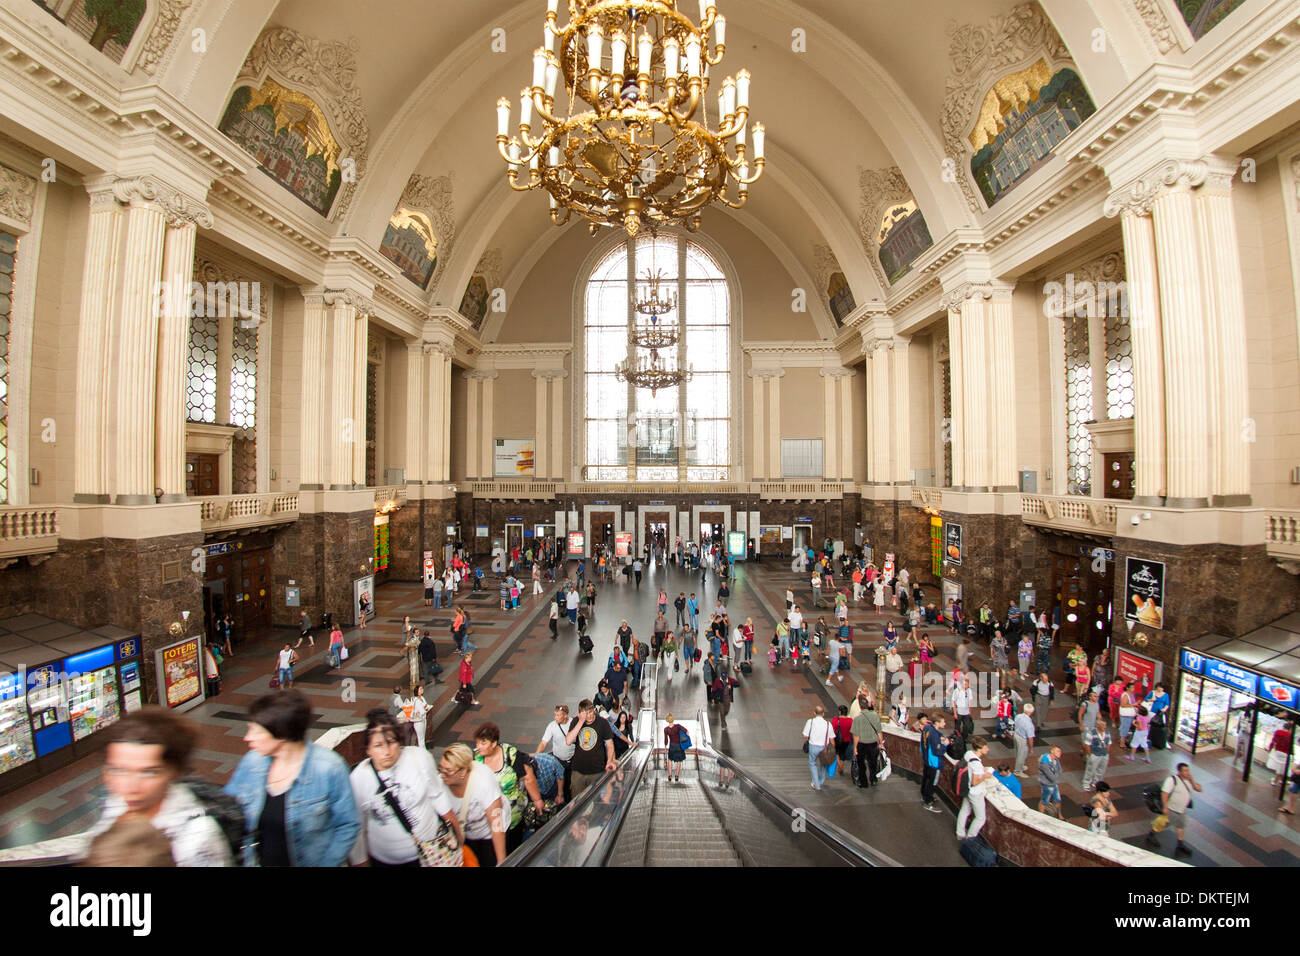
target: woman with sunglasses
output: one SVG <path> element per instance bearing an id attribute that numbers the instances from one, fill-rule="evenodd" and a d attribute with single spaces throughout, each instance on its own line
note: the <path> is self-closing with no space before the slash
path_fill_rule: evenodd
<path id="1" fill-rule="evenodd" d="M 495 774 L 485 766 L 476 762 L 472 751 L 467 745 L 458 743 L 445 748 L 439 763 L 439 772 L 452 797 L 452 802 L 463 829 L 466 848 L 472 852 L 480 867 L 492 867 L 505 860 L 507 820 L 504 815 L 502 793 Z"/>

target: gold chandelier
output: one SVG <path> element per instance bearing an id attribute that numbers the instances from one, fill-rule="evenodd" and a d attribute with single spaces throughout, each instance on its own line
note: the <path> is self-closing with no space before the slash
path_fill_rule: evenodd
<path id="1" fill-rule="evenodd" d="M 648 356 L 641 355 L 634 358 L 630 355 L 615 366 L 614 373 L 618 380 L 630 383 L 635 387 L 650 390 L 653 397 L 659 389 L 677 386 L 689 381 L 693 375 L 693 370 L 669 366 L 659 354 L 658 349 L 651 348 Z"/>
<path id="2" fill-rule="evenodd" d="M 666 293 L 661 297 L 661 286 L 664 282 L 664 274 L 662 270 L 656 270 L 648 273 L 641 281 L 645 284 L 642 296 L 636 300 L 635 311 L 640 314 L 650 316 L 658 316 L 663 315 L 676 309 L 676 293 L 670 292 Z"/>
<path id="3" fill-rule="evenodd" d="M 511 100 L 498 100 L 498 150 L 507 163 L 509 184 L 516 192 L 542 188 L 550 194 L 550 217 L 557 226 L 567 224 L 574 212 L 588 220 L 593 234 L 602 226 L 623 226 L 629 236 L 637 236 L 644 221 L 653 226 L 677 224 L 692 232 L 699 228 L 701 209 L 714 201 L 740 209 L 765 166 L 763 124 L 752 124 L 752 166 L 747 138 L 750 74 L 744 70 L 722 82 L 715 128 L 710 128 L 706 103 L 710 66 L 717 66 L 725 52 L 725 18 L 717 13 L 716 0 L 699 0 L 699 23 L 678 9 L 688 0 L 568 0 L 569 22 L 562 28 L 557 23 L 558 0 L 548 0 L 543 46 L 534 52 L 532 86 L 521 91 L 518 132 L 511 137 Z M 561 76 L 567 99 L 566 111 L 557 110 L 555 96 Z M 528 179 L 520 184 L 520 171 L 526 167 Z M 727 195 L 732 182 L 736 187 L 734 199 Z"/>

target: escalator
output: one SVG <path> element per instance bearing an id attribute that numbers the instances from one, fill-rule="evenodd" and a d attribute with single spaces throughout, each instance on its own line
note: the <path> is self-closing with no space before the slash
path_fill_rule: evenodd
<path id="1" fill-rule="evenodd" d="M 696 722 L 683 721 L 697 745 L 689 754 L 679 781 L 667 779 L 666 753 L 652 744 L 663 736 L 653 708 L 640 711 L 637 733 L 638 746 L 626 753 L 618 768 L 582 794 L 506 860 L 505 866 L 610 866 L 614 867 L 703 866 L 899 866 L 895 861 L 806 809 L 795 807 L 762 780 L 711 747 L 708 721 L 702 712 Z"/>

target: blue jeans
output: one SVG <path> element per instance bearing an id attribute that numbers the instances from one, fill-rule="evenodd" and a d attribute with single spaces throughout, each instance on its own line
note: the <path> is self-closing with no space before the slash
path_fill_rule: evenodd
<path id="1" fill-rule="evenodd" d="M 292 683 L 293 679 L 293 673 L 292 666 L 288 668 L 282 668 L 278 670 L 278 679 L 281 686 Z"/>
<path id="2" fill-rule="evenodd" d="M 746 640 L 744 643 L 745 661 L 752 661 L 752 655 L 753 641 Z"/>
<path id="3" fill-rule="evenodd" d="M 433 600 L 432 607 L 437 608 L 442 607 L 442 595 L 443 593 L 441 589 L 435 589 L 433 592 Z"/>
<path id="4" fill-rule="evenodd" d="M 826 770 L 820 763 L 818 758 L 824 748 L 823 746 L 815 746 L 810 744 L 808 754 L 810 767 L 812 786 L 819 789 L 823 787 L 827 781 Z"/>
<path id="5" fill-rule="evenodd" d="M 788 657 L 790 653 L 789 635 L 781 635 L 779 638 L 779 653 L 781 657 Z"/>

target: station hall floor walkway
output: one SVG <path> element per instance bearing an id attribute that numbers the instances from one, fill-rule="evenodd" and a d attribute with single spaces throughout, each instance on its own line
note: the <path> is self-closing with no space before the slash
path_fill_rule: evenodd
<path id="1" fill-rule="evenodd" d="M 316 705 L 312 737 L 330 728 L 359 722 L 370 707 L 387 706 L 395 683 L 408 683 L 400 639 L 403 614 L 432 628 L 448 683 L 425 689 L 433 708 L 428 739 L 431 747 L 469 739 L 480 722 L 496 722 L 504 740 L 532 750 L 558 702 L 574 708 L 580 698 L 593 696 L 621 620 L 627 619 L 640 639 L 648 640 L 659 587 L 668 590 L 670 624 L 676 619 L 671 602 L 680 590 L 698 595 L 703 626 L 717 599 L 717 576 L 683 572 L 670 565 L 647 572 L 639 590 L 622 579 L 601 586 L 589 628 L 596 645 L 592 655 L 579 655 L 572 626 L 561 622 L 559 640 L 551 641 L 547 620 L 553 585 L 540 598 L 526 595 L 518 611 L 501 612 L 496 589 L 459 593 L 471 616 L 479 707 L 465 709 L 451 701 L 457 658 L 449 636 L 450 610 L 423 608 L 419 585 L 399 582 L 378 588 L 377 617 L 365 628 L 344 631 L 351 657 L 339 672 L 324 666 L 325 640 L 318 634 L 314 651 L 304 643 L 294 682 Z M 754 673 L 742 678 L 725 728 L 711 715 L 714 744 L 798 805 L 814 811 L 906 865 L 964 865 L 956 851 L 952 813 L 932 814 L 921 809 L 918 784 L 899 774 L 879 788 L 861 791 L 839 775 L 820 793 L 812 793 L 800 730 L 818 702 L 830 713 L 849 702 L 859 679 L 875 685 L 874 652 L 883 620 L 866 604 L 851 606 L 849 618 L 855 629 L 854 667 L 842 682 L 828 688 L 816 668 L 767 667 L 766 648 L 789 585 L 808 617 L 806 577 L 770 560 L 740 565 L 727 606 L 734 624 L 752 616 L 756 632 Z M 1227 756 L 1193 760 L 1194 772 L 1206 791 L 1198 796 L 1187 838 L 1198 865 L 1294 865 L 1300 862 L 1300 825 L 1279 813 L 1263 769 L 1244 785 Z M 195 772 L 216 782 L 225 782 L 244 751 L 244 708 L 267 689 L 278 649 L 298 632 L 281 629 L 245 641 L 225 663 L 222 693 L 190 713 L 202 733 Z M 89 827 L 99 813 L 101 758 L 91 755 L 0 798 L 0 848 L 79 832 Z M 1121 816 L 1111 829 L 1115 838 L 1139 844 L 1151 819 L 1139 795 L 1144 784 L 1160 780 L 1185 753 L 1155 752 L 1151 766 L 1112 758 L 1108 778 L 1120 793 Z M 1059 694 L 1044 736 L 1063 745 L 1065 814 L 1073 823 L 1087 825 L 1079 807 L 1082 766 L 1078 735 L 1069 720 L 1072 698 Z M 699 669 L 660 679 L 660 713 L 692 718 L 706 703 Z M 930 628 L 939 650 L 938 665 L 951 669 L 954 638 L 943 628 Z M 1038 788 L 1033 777 L 1023 779 L 1025 802 L 1036 807 Z M 988 764 L 1011 753 L 995 742 Z M 987 656 L 974 656 L 976 669 L 989 670 Z M 1163 852 L 1172 855 L 1173 835 L 1165 833 Z M 977 720 L 977 734 L 992 722 Z"/>

